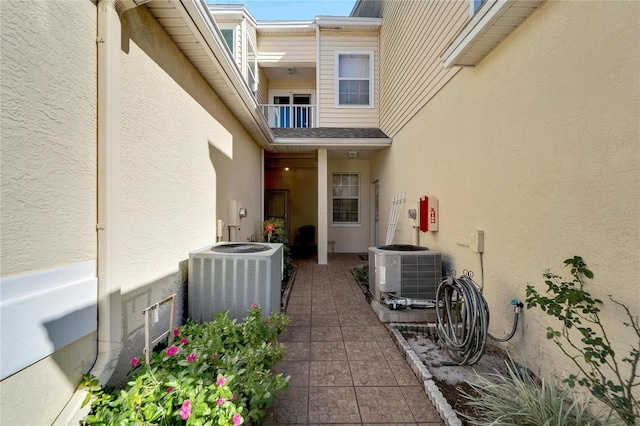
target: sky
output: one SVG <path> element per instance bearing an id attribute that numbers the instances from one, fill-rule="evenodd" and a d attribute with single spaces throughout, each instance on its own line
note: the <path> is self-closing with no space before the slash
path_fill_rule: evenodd
<path id="1" fill-rule="evenodd" d="M 348 16 L 357 0 L 208 0 L 207 2 L 211 4 L 243 4 L 256 20 L 313 20 L 315 16 Z"/>

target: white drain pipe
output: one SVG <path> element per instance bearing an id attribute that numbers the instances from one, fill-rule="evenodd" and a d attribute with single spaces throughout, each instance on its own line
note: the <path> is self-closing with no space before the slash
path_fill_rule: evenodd
<path id="1" fill-rule="evenodd" d="M 97 185 L 97 268 L 98 288 L 97 301 L 98 309 L 97 354 L 94 365 L 89 373 L 97 378 L 101 385 L 105 385 L 115 370 L 122 347 L 121 281 L 119 276 L 120 224 L 120 153 L 121 137 L 120 94 L 121 28 L 120 15 L 129 9 L 138 6 L 132 0 L 99 0 L 97 4 Z M 80 407 L 87 394 L 86 389 L 78 389 L 55 421 L 54 425 L 75 425 L 89 413 L 90 406 Z"/>

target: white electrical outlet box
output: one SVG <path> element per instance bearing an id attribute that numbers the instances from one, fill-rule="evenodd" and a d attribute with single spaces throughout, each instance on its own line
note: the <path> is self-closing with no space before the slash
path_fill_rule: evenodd
<path id="1" fill-rule="evenodd" d="M 484 230 L 476 230 L 470 232 L 470 243 L 469 247 L 473 252 L 482 253 L 484 252 Z"/>

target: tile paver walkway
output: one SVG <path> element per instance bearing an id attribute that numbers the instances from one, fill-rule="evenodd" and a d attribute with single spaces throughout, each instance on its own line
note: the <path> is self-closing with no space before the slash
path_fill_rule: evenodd
<path id="1" fill-rule="evenodd" d="M 379 320 L 370 307 L 362 291 L 353 278 L 349 268 L 354 265 L 366 263 L 356 255 L 331 254 L 328 265 L 316 265 L 315 260 L 299 263 L 296 279 L 291 291 L 286 313 L 291 319 L 287 334 L 280 339 L 287 347 L 284 360 L 272 368 L 276 372 L 291 376 L 289 389 L 278 394 L 268 413 L 265 425 L 293 424 L 380 424 L 443 425 L 444 423 L 427 397 L 421 384 L 394 343 L 388 330 Z"/>

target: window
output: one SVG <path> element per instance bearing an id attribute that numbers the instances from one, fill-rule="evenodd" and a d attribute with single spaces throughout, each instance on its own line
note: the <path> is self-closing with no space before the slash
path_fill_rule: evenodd
<path id="1" fill-rule="evenodd" d="M 373 85 L 372 72 L 373 52 L 355 52 L 351 53 L 341 52 L 336 52 L 336 94 L 336 106 L 372 106 L 372 91 Z"/>
<path id="2" fill-rule="evenodd" d="M 359 174 L 355 173 L 334 173 L 332 176 L 332 223 L 359 223 Z"/>
<path id="3" fill-rule="evenodd" d="M 232 54 L 234 53 L 234 30 L 232 29 L 221 29 L 221 32 L 224 39 Z"/>
<path id="4" fill-rule="evenodd" d="M 257 91 L 257 81 L 256 77 L 257 73 L 257 54 L 250 40 L 247 44 L 247 67 L 246 74 L 247 82 L 252 91 L 255 97 Z"/>
<path id="5" fill-rule="evenodd" d="M 486 1 L 487 0 L 469 0 L 470 2 L 470 15 L 473 16 L 478 10 Z"/>

